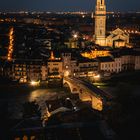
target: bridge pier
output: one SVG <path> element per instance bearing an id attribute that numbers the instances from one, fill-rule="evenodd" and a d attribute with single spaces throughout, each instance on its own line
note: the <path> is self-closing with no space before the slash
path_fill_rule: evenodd
<path id="1" fill-rule="evenodd" d="M 101 99 L 97 98 L 94 96 L 92 96 L 92 108 L 96 110 L 101 111 L 103 110 L 103 101 Z"/>
<path id="2" fill-rule="evenodd" d="M 92 97 L 86 92 L 84 90 L 80 89 L 79 94 L 79 99 L 82 101 L 91 101 L 92 99 Z"/>

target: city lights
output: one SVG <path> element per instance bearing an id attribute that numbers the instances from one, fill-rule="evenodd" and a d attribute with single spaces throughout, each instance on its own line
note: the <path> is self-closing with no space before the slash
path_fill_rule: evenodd
<path id="1" fill-rule="evenodd" d="M 75 40 L 78 39 L 79 35 L 79 33 L 75 31 L 72 31 L 72 36 Z"/>
<path id="2" fill-rule="evenodd" d="M 69 76 L 70 72 L 69 71 L 65 71 L 64 76 L 67 77 Z"/>
<path id="3" fill-rule="evenodd" d="M 72 36 L 76 39 L 79 37 L 77 36 L 79 35 L 75 34 Z"/>
<path id="4" fill-rule="evenodd" d="M 114 6 L 109 8 L 116 10 L 113 12 L 108 12 L 107 0 L 95 0 L 93 4 L 94 8 L 90 6 L 90 11 L 86 12 L 82 11 L 74 11 L 85 8 L 86 4 L 89 5 L 89 2 L 85 1 L 84 3 L 79 1 L 79 6 L 72 1 L 64 1 L 68 4 L 58 2 L 55 7 L 57 0 L 52 1 L 52 11 L 51 8 L 51 2 L 47 4 L 38 1 L 38 4 L 34 2 L 27 2 L 27 7 L 23 4 L 23 8 L 31 12 L 22 11 L 21 6 L 18 10 L 17 3 L 13 2 L 13 5 L 17 8 L 7 10 L 6 5 L 0 13 L 0 91 L 1 100 L 0 105 L 2 120 L 4 125 L 1 126 L 3 137 L 0 133 L 0 140 L 9 139 L 21 140 L 36 139 L 42 140 L 43 139 L 108 139 L 112 140 L 117 139 L 131 139 L 135 138 L 138 132 L 137 125 L 139 121 L 139 106 L 140 100 L 139 95 L 140 67 L 140 13 L 131 11 L 115 12 L 119 10 L 119 5 L 125 5 L 120 9 L 129 7 L 129 2 L 120 1 L 117 8 L 117 1 Z M 35 9 L 39 9 L 42 11 L 37 11 L 33 9 L 34 5 L 45 4 Z M 4 12 L 4 11 L 15 10 L 20 12 Z M 44 10 L 49 6 L 50 12 Z M 116 132 L 112 135 L 110 131 Z M 113 1 L 109 4 L 113 6 Z M 136 10 L 136 6 L 132 10 Z M 69 7 L 68 11 L 65 10 Z M 96 130 L 95 134 L 92 133 Z M 61 12 L 55 12 L 59 10 Z M 7 121 L 9 125 L 7 127 Z"/>
<path id="5" fill-rule="evenodd" d="M 94 75 L 93 77 L 95 81 L 100 81 L 101 76 L 99 75 L 101 74 L 96 74 L 98 75 Z"/>
<path id="6" fill-rule="evenodd" d="M 13 45 L 14 39 L 14 34 L 13 36 L 14 32 L 13 26 L 10 30 L 9 35 L 9 44 L 8 51 L 7 60 L 10 61 L 12 60 L 13 49 L 14 43 Z"/>
<path id="7" fill-rule="evenodd" d="M 38 86 L 40 83 L 40 81 L 32 81 L 29 83 L 33 86 Z"/>

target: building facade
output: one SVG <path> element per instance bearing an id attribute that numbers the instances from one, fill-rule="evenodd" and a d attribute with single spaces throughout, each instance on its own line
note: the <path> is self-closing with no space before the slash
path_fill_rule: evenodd
<path id="1" fill-rule="evenodd" d="M 107 36 L 106 39 L 106 46 L 111 46 L 109 47 L 113 46 L 117 48 L 129 46 L 129 34 L 126 33 L 122 30 L 118 28 L 117 29 L 109 33 L 111 34 Z"/>
<path id="2" fill-rule="evenodd" d="M 37 81 L 42 80 L 42 75 L 41 77 L 42 71 L 41 73 L 42 61 L 40 60 L 16 60 L 12 62 L 11 75 L 10 77 L 13 79 L 11 80 L 18 81 L 21 83 L 25 83 L 29 81 Z"/>

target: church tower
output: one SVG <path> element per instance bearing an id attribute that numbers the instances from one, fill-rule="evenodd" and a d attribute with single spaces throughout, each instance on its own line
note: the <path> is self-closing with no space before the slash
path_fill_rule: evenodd
<path id="1" fill-rule="evenodd" d="M 101 46 L 106 46 L 106 9 L 105 0 L 98 0 L 96 1 L 95 20 L 95 43 Z"/>

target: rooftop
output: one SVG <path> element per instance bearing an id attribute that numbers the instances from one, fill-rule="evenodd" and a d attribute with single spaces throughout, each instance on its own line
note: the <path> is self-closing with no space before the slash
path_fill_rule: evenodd
<path id="1" fill-rule="evenodd" d="M 109 56 L 104 56 L 106 57 L 97 57 L 97 61 L 98 60 L 101 62 L 113 62 L 115 60 L 113 58 Z"/>

